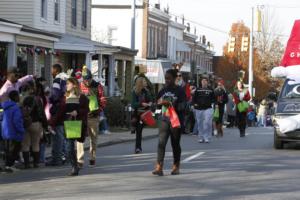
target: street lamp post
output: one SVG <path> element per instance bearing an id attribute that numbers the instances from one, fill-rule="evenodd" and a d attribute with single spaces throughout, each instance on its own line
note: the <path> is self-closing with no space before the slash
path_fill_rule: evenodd
<path id="1" fill-rule="evenodd" d="M 136 8 L 136 0 L 132 0 L 132 11 L 131 26 L 131 49 L 134 50 L 135 48 L 135 24 Z"/>

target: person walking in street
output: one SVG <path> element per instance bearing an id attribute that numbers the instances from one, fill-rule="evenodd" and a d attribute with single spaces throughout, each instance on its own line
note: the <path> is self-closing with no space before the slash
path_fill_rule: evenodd
<path id="1" fill-rule="evenodd" d="M 61 112 L 62 112 L 64 117 L 64 121 L 71 120 L 80 120 L 82 123 L 81 132 L 80 134 L 81 136 L 77 138 L 67 138 L 67 150 L 68 160 L 69 160 L 72 167 L 72 169 L 70 173 L 69 172 L 69 176 L 77 176 L 79 173 L 79 168 L 77 160 L 77 156 L 75 146 L 76 141 L 83 143 L 87 134 L 87 126 L 88 122 L 87 121 L 89 110 L 89 101 L 87 97 L 85 95 L 81 94 L 79 82 L 74 78 L 69 78 L 67 81 L 66 89 L 67 88 L 66 96 L 63 103 L 61 108 Z"/>
<path id="2" fill-rule="evenodd" d="M 227 128 L 231 128 L 235 126 L 236 122 L 236 107 L 233 100 L 233 96 L 234 95 L 230 94 L 228 96 L 228 101 L 226 105 L 227 118 L 227 122 L 229 123 L 227 126 Z"/>
<path id="3" fill-rule="evenodd" d="M 266 121 L 268 110 L 269 105 L 267 103 L 266 99 L 263 99 L 259 105 L 257 111 L 258 109 L 257 114 L 257 126 L 259 126 L 266 127 L 267 125 L 266 126 Z"/>
<path id="4" fill-rule="evenodd" d="M 63 117 L 59 111 L 60 108 L 65 95 L 66 89 L 66 83 L 67 75 L 61 70 L 63 70 L 61 65 L 59 64 L 54 64 L 52 67 L 52 72 L 51 72 L 54 79 L 50 94 L 49 101 L 50 104 L 52 105 L 50 111 L 51 116 L 49 124 L 51 125 L 49 131 L 52 132 L 52 160 L 51 160 L 45 164 L 48 166 L 58 166 L 63 164 L 64 151 L 64 147 L 65 139 L 64 134 Z"/>
<path id="5" fill-rule="evenodd" d="M 176 85 L 177 70 L 169 69 L 165 75 L 165 87 L 158 93 L 157 100 L 157 104 L 162 107 L 162 110 L 166 110 L 160 118 L 159 135 L 158 149 L 157 158 L 156 169 L 151 173 L 154 175 L 163 176 L 163 168 L 165 153 L 167 143 L 169 136 L 171 139 L 171 144 L 173 151 L 173 165 L 171 175 L 178 175 L 179 171 L 181 155 L 181 150 L 180 141 L 181 137 L 180 126 L 173 126 L 170 114 L 170 109 L 174 108 L 176 114 L 177 113 L 184 112 L 186 98 L 185 93 L 182 88 Z M 179 121 L 179 119 L 176 120 Z"/>
<path id="6" fill-rule="evenodd" d="M 93 80 L 91 71 L 85 67 L 82 70 L 82 74 L 83 82 L 80 83 L 80 86 L 81 92 L 89 98 L 89 109 L 90 111 L 88 115 L 88 131 L 90 138 L 90 156 L 89 165 L 91 166 L 95 166 L 96 162 L 96 156 L 97 142 L 99 130 L 99 117 L 102 110 L 103 112 L 104 106 L 103 108 L 104 104 L 103 101 L 105 100 L 103 86 L 102 88 L 101 84 Z M 84 144 L 79 142 L 77 142 L 77 151 L 78 155 L 77 156 L 80 168 L 81 167 L 83 167 L 84 161 Z"/>
<path id="7" fill-rule="evenodd" d="M 178 113 L 180 121 L 181 127 L 181 134 L 186 134 L 186 128 L 187 122 L 189 122 L 188 118 L 190 113 L 189 114 L 189 109 L 192 97 L 191 96 L 190 84 L 185 81 L 184 80 L 181 72 L 179 71 L 178 70 L 177 75 L 176 84 L 182 88 L 185 93 L 186 97 L 186 102 L 185 111 L 180 113 Z"/>
<path id="8" fill-rule="evenodd" d="M 233 93 L 234 103 L 236 104 L 237 110 L 236 108 L 236 113 L 238 128 L 240 132 L 240 137 L 245 137 L 245 134 L 247 119 L 248 102 L 251 98 L 249 91 L 245 88 L 243 83 L 242 81 L 238 81 L 236 85 L 236 88 L 234 92 Z"/>
<path id="9" fill-rule="evenodd" d="M 141 118 L 141 115 L 146 112 L 150 110 L 153 102 L 153 99 L 150 93 L 147 88 L 147 84 L 146 80 L 142 77 L 140 77 L 136 80 L 132 95 L 132 106 L 134 110 L 134 112 L 132 118 L 132 126 L 136 128 L 134 128 L 136 135 L 135 153 L 137 153 L 137 154 L 142 152 L 142 144 L 141 146 L 142 140 L 142 132 L 145 125 Z"/>
<path id="10" fill-rule="evenodd" d="M 43 101 L 37 93 L 36 87 L 34 82 L 29 82 L 27 86 L 27 91 L 28 95 L 26 96 L 21 104 L 23 113 L 25 130 L 26 130 L 24 138 L 22 142 L 22 148 L 24 163 L 24 168 L 26 169 L 30 168 L 30 148 L 32 148 L 33 164 L 34 168 L 38 168 L 40 159 L 40 141 L 43 134 L 43 130 L 47 130 L 48 126 L 47 119 L 44 110 Z"/>
<path id="11" fill-rule="evenodd" d="M 13 172 L 13 168 L 12 167 L 17 159 L 21 150 L 21 143 L 24 137 L 25 131 L 23 123 L 23 118 L 21 110 L 17 103 L 19 102 L 19 94 L 17 91 L 13 90 L 8 94 L 8 100 L 4 101 L 1 105 L 4 110 L 3 114 L 2 129 L 2 137 L 5 141 L 5 158 L 6 156 L 5 169 L 3 169 L 7 172 Z"/>
<path id="12" fill-rule="evenodd" d="M 8 96 L 9 93 L 14 90 L 19 92 L 20 87 L 24 86 L 26 84 L 30 81 L 33 81 L 34 78 L 33 75 L 28 75 L 21 78 L 20 79 L 21 74 L 20 73 L 20 69 L 16 67 L 9 67 L 7 71 L 7 79 L 3 86 L 1 87 L 0 92 L 0 101 L 3 102 L 9 99 Z"/>
<path id="13" fill-rule="evenodd" d="M 228 95 L 225 89 L 223 80 L 219 80 L 221 81 L 218 81 L 218 85 L 216 89 L 215 88 L 214 93 L 216 100 L 215 105 L 215 109 L 218 108 L 219 112 L 219 116 L 216 120 L 215 118 L 215 129 L 216 127 L 215 134 L 219 137 L 223 137 L 223 117 L 225 109 L 225 105 L 227 104 L 228 100 Z"/>
<path id="14" fill-rule="evenodd" d="M 199 143 L 204 143 L 202 142 L 208 143 L 210 142 L 210 138 L 212 134 L 212 127 L 213 113 L 212 104 L 215 103 L 215 97 L 214 92 L 208 85 L 208 79 L 206 78 L 202 78 L 201 83 L 201 87 L 197 88 L 194 94 L 193 99 L 193 104 L 196 114 L 196 118 L 198 130 Z"/>

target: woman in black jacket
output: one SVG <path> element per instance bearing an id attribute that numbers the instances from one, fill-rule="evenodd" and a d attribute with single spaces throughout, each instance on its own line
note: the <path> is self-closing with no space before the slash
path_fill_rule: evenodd
<path id="1" fill-rule="evenodd" d="M 142 151 L 141 143 L 142 139 L 142 131 L 144 127 L 144 124 L 142 120 L 141 121 L 141 116 L 142 114 L 150 109 L 152 105 L 153 99 L 150 93 L 147 88 L 147 83 L 145 78 L 141 77 L 140 77 L 136 80 L 132 96 L 132 106 L 134 110 L 133 116 L 132 119 L 132 124 L 135 130 L 136 136 L 135 154 L 136 153 L 141 153 Z"/>

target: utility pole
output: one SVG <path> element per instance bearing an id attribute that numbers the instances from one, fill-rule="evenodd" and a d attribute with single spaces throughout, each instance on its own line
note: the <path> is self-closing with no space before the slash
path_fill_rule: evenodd
<path id="1" fill-rule="evenodd" d="M 131 5 L 132 11 L 131 27 L 131 49 L 134 50 L 135 48 L 135 22 L 136 18 L 135 20 L 136 16 L 136 0 L 132 0 L 132 7 Z"/>
<path id="2" fill-rule="evenodd" d="M 254 23 L 254 9 L 256 8 L 252 7 L 252 15 L 250 34 L 250 39 L 249 56 L 249 67 L 248 80 L 249 82 L 248 81 L 249 91 L 252 98 L 253 95 L 253 39 Z"/>

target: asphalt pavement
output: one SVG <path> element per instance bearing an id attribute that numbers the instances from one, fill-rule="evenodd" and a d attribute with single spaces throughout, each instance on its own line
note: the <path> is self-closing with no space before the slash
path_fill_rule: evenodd
<path id="1" fill-rule="evenodd" d="M 66 174 L 71 170 L 69 166 L 34 169 L 19 171 L 13 174 L 0 174 L 0 200 L 16 199 L 111 199 L 130 200 L 134 199 L 153 200 L 160 199 L 173 200 L 177 199 L 182 200 L 190 199 L 231 200 L 241 199 L 245 200 L 260 199 L 267 200 L 300 199 L 300 157 L 298 147 L 290 144 L 285 150 L 273 150 L 273 133 L 272 128 L 248 128 L 246 138 L 240 138 L 237 129 L 225 129 L 225 138 L 214 138 L 210 144 L 199 144 L 195 136 L 186 135 L 182 136 L 182 155 L 181 174 L 177 176 L 170 175 L 172 156 L 170 142 L 168 145 L 165 162 L 165 177 L 156 177 L 151 174 L 155 163 L 157 144 L 157 138 L 147 140 L 143 142 L 143 154 L 133 154 L 134 148 L 134 142 L 129 142 L 98 148 L 97 157 L 97 166 L 93 168 L 85 166 L 78 177 L 67 177 Z"/>

